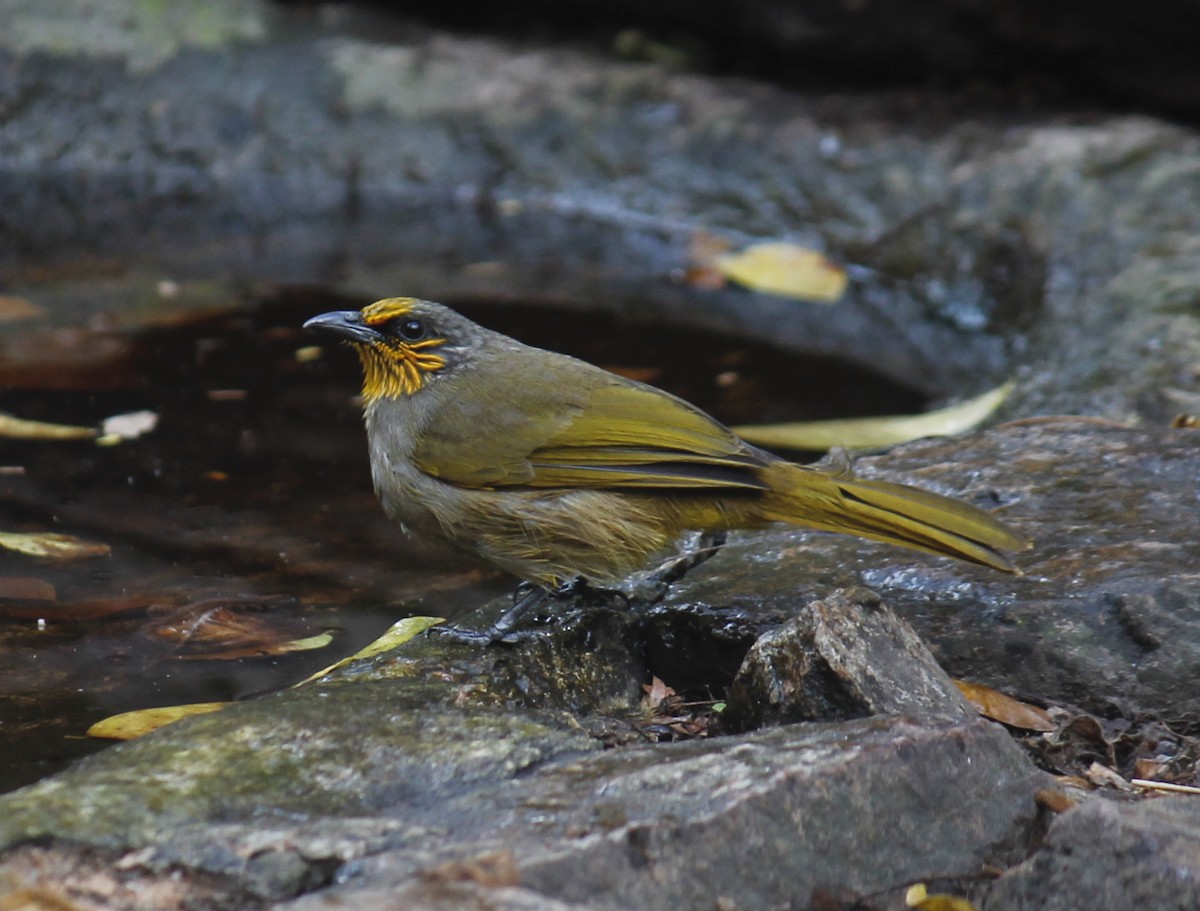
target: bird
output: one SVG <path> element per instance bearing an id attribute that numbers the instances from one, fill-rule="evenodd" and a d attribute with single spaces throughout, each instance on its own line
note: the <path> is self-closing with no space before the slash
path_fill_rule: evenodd
<path id="1" fill-rule="evenodd" d="M 355 349 L 363 370 L 362 398 L 373 485 L 385 513 L 413 537 L 439 539 L 523 580 L 526 591 L 488 631 L 461 631 L 461 638 L 487 643 L 511 641 L 522 615 L 574 581 L 609 587 L 652 565 L 686 534 L 700 532 L 705 542 L 719 543 L 727 531 L 761 527 L 777 522 L 863 537 L 1017 573 L 1008 553 L 1030 548 L 1029 537 L 972 504 L 907 485 L 855 477 L 847 465 L 830 468 L 797 464 L 753 446 L 700 409 L 674 395 L 575 358 L 528 345 L 479 325 L 442 304 L 410 297 L 390 297 L 360 309 L 325 312 L 306 321 L 303 328 L 338 337 Z"/>

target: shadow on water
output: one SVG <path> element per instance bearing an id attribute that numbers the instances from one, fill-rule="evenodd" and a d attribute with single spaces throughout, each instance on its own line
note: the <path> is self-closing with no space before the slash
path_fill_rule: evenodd
<path id="1" fill-rule="evenodd" d="M 371 490 L 364 435 L 357 404 L 358 366 L 352 354 L 301 332 L 299 323 L 321 310 L 359 305 L 302 292 L 283 292 L 224 313 L 127 335 L 100 371 L 57 370 L 42 351 L 29 369 L 0 363 L 0 411 L 42 421 L 94 425 L 110 415 L 146 408 L 159 416 L 153 433 L 109 447 L 85 441 L 0 440 L 0 531 L 67 533 L 112 547 L 106 557 L 51 563 L 0 551 L 0 738 L 7 760 L 0 768 L 0 791 L 31 782 L 106 744 L 83 736 L 89 724 L 114 713 L 150 706 L 235 699 L 288 685 L 367 644 L 397 619 L 418 613 L 455 617 L 512 586 L 512 580 L 459 558 L 412 544 L 382 516 Z M 460 308 L 485 324 L 540 346 L 568 352 L 685 396 L 729 423 L 805 419 L 916 410 L 924 404 L 917 395 L 837 362 L 805 360 L 769 348 L 686 330 L 626 322 L 614 317 L 460 302 Z M 332 632 L 330 645 L 287 653 L 284 643 Z M 104 333 L 81 332 L 72 345 L 99 344 Z"/>

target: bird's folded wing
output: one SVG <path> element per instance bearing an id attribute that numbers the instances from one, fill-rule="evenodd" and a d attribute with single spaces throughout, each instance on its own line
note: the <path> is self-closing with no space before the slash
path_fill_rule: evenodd
<path id="1" fill-rule="evenodd" d="M 682 400 L 643 385 L 605 374 L 603 380 L 582 389 L 568 400 L 562 390 L 555 390 L 549 401 L 542 385 L 481 413 L 454 436 L 435 430 L 426 434 L 413 455 L 419 466 L 427 473 L 463 487 L 496 487 L 644 489 L 764 489 L 755 471 L 762 463 L 762 456 L 721 425 Z"/>

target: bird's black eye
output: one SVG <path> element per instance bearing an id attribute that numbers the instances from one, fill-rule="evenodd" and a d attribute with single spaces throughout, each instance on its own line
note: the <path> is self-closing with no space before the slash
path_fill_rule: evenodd
<path id="1" fill-rule="evenodd" d="M 420 340 L 426 336 L 426 329 L 425 325 L 421 320 L 413 318 L 399 320 L 395 332 L 403 339 L 410 342 Z"/>

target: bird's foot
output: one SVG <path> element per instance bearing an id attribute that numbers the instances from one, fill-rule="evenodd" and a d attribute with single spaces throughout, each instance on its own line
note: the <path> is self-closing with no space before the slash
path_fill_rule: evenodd
<path id="1" fill-rule="evenodd" d="M 429 633 L 459 642 L 483 646 L 502 643 L 508 646 L 543 634 L 539 629 L 521 629 L 518 624 L 531 612 L 549 600 L 565 602 L 580 602 L 585 605 L 609 603 L 615 597 L 619 597 L 628 604 L 628 597 L 619 591 L 595 587 L 581 576 L 552 588 L 545 588 L 529 582 L 523 582 L 518 585 L 513 596 L 513 606 L 507 611 L 489 628 L 484 630 L 473 630 L 451 625 L 441 625 L 430 628 Z"/>
<path id="2" fill-rule="evenodd" d="M 553 592 L 549 589 L 524 582 L 519 585 L 514 593 L 513 604 L 492 626 L 485 630 L 472 630 L 453 625 L 443 625 L 432 627 L 430 633 L 456 641 L 479 645 L 490 645 L 501 642 L 510 643 L 526 637 L 518 635 L 514 628 L 522 617 L 545 601 Z"/>

